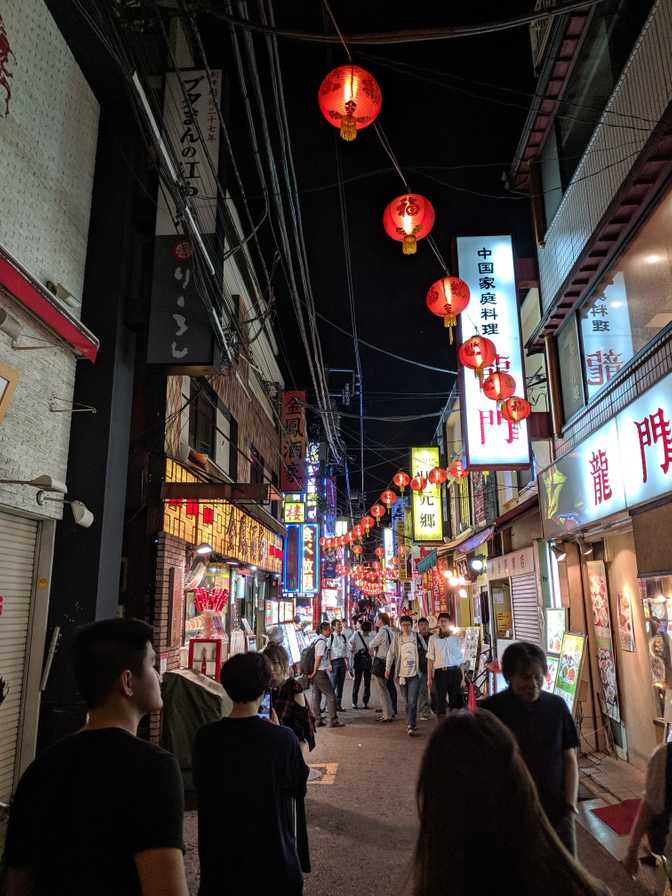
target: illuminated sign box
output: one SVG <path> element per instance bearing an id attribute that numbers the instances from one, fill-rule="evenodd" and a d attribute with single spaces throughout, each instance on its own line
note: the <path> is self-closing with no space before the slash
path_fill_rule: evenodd
<path id="1" fill-rule="evenodd" d="M 499 369 L 510 374 L 516 381 L 516 396 L 525 397 L 525 380 L 511 236 L 457 237 L 459 275 L 469 286 L 471 297 L 469 305 L 460 316 L 460 330 L 462 341 L 477 333 L 491 340 L 496 346 Z M 530 460 L 527 421 L 522 421 L 515 426 L 503 417 L 495 402 L 485 396 L 472 370 L 466 369 L 460 373 L 462 428 L 468 467 L 476 469 L 514 469 L 530 467 Z M 485 378 L 493 370 L 485 370 Z"/>
<path id="2" fill-rule="evenodd" d="M 287 523 L 303 523 L 305 519 L 305 510 L 303 502 L 299 501 L 286 501 L 283 505 L 283 521 Z"/>
<path id="3" fill-rule="evenodd" d="M 412 492 L 413 539 L 417 542 L 428 542 L 443 541 L 443 529 L 442 510 L 440 485 L 436 485 L 427 481 L 427 486 L 423 492 Z M 414 477 L 419 475 L 426 479 L 431 469 L 438 466 L 440 461 L 439 449 L 435 446 L 428 447 L 415 447 L 411 449 L 411 475 Z"/>

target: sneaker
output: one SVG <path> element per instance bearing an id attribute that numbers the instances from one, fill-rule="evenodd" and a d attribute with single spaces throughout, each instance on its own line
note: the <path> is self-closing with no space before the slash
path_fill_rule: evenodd
<path id="1" fill-rule="evenodd" d="M 385 718 L 381 717 L 377 719 L 378 722 L 385 723 L 392 723 L 394 720 L 391 718 Z"/>
<path id="2" fill-rule="evenodd" d="M 409 736 L 415 736 L 416 731 L 417 730 L 409 726 L 407 730 L 408 737 Z"/>
<path id="3" fill-rule="evenodd" d="M 340 705 L 337 706 L 337 711 L 340 712 L 345 712 L 345 709 Z"/>
<path id="4" fill-rule="evenodd" d="M 331 728 L 336 728 L 345 727 L 345 724 L 339 721 L 335 721 L 330 723 L 328 727 Z"/>
<path id="5" fill-rule="evenodd" d="M 360 707 L 356 704 L 352 704 L 352 709 L 355 710 L 359 710 Z"/>

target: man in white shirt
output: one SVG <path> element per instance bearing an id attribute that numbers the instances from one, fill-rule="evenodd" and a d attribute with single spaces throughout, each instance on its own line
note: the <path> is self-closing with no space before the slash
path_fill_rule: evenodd
<path id="1" fill-rule="evenodd" d="M 319 629 L 318 635 L 315 641 L 315 660 L 313 672 L 310 678 L 312 686 L 312 710 L 318 726 L 321 727 L 325 725 L 320 719 L 320 705 L 322 693 L 325 696 L 329 715 L 329 727 L 342 727 L 343 723 L 338 720 L 335 694 L 328 674 L 331 670 L 331 665 L 328 642 L 331 635 L 331 626 L 329 622 L 322 622 Z"/>
<path id="2" fill-rule="evenodd" d="M 417 708 L 421 677 L 420 662 L 419 635 L 412 631 L 412 617 L 405 615 L 400 617 L 401 632 L 395 639 L 387 654 L 386 661 L 386 679 L 392 679 L 398 681 L 406 703 L 407 731 L 409 736 L 414 736 L 417 732 Z"/>
<path id="3" fill-rule="evenodd" d="M 396 686 L 394 682 L 385 678 L 385 665 L 388 652 L 396 636 L 390 626 L 389 616 L 382 612 L 376 621 L 377 633 L 369 645 L 371 654 L 374 658 L 372 670 L 382 709 L 382 716 L 377 719 L 382 722 L 391 722 L 396 714 Z M 394 692 L 394 703 L 392 697 L 392 688 Z"/>
<path id="4" fill-rule="evenodd" d="M 438 618 L 439 624 L 439 632 L 430 638 L 427 654 L 427 683 L 432 696 L 434 711 L 439 719 L 446 716 L 446 695 L 448 697 L 450 709 L 460 709 L 464 707 L 464 701 L 462 691 L 464 656 L 463 639 L 451 632 L 450 617 L 448 613 L 440 613 Z"/>
<path id="5" fill-rule="evenodd" d="M 329 652 L 331 663 L 330 679 L 337 699 L 337 710 L 343 713 L 342 699 L 346 673 L 349 669 L 349 647 L 348 640 L 344 632 L 342 619 L 334 619 L 332 625 L 332 632 L 329 639 Z"/>

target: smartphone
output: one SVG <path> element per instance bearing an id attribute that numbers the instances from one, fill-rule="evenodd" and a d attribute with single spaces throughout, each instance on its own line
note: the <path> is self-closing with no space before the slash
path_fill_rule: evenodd
<path id="1" fill-rule="evenodd" d="M 270 720 L 272 708 L 271 701 L 271 693 L 269 689 L 265 693 L 258 711 L 258 716 L 263 719 Z"/>

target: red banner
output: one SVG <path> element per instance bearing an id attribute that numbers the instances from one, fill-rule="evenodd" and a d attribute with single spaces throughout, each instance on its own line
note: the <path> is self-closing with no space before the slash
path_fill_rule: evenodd
<path id="1" fill-rule="evenodd" d="M 282 464 L 280 478 L 280 487 L 283 492 L 304 492 L 306 483 L 306 453 L 307 445 L 305 408 L 306 398 L 306 391 L 288 391 L 283 394 L 282 409 L 282 430 L 281 435 L 282 441 L 281 454 Z"/>

